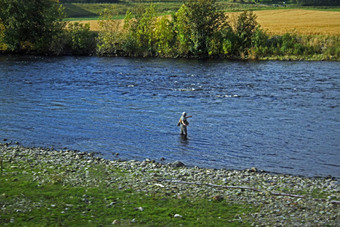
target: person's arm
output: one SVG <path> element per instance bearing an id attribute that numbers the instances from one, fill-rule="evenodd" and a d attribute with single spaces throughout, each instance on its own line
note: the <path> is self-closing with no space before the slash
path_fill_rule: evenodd
<path id="1" fill-rule="evenodd" d="M 183 124 L 182 118 L 180 118 L 178 122 L 177 126 L 180 126 L 181 122 Z"/>

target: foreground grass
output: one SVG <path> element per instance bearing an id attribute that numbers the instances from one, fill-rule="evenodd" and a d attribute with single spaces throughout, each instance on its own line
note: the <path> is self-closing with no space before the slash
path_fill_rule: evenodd
<path id="1" fill-rule="evenodd" d="M 0 225 L 19 226 L 38 226 L 62 225 L 71 226 L 75 225 L 90 226 L 108 225 L 113 223 L 123 225 L 150 225 L 155 226 L 178 225 L 182 224 L 186 226 L 222 226 L 226 223 L 230 226 L 249 225 L 236 218 L 240 215 L 256 211 L 256 208 L 246 204 L 233 204 L 225 200 L 219 201 L 206 198 L 197 199 L 187 198 L 175 198 L 163 193 L 145 194 L 126 188 L 122 189 L 118 184 L 109 187 L 100 184 L 96 187 L 81 187 L 62 184 L 61 176 L 66 169 L 61 168 L 57 171 L 47 171 L 45 167 L 30 169 L 27 163 L 10 163 L 4 162 L 3 172 L 0 178 L 0 206 L 2 210 L 0 214 Z M 43 173 L 53 180 L 46 183 L 36 182 L 34 178 L 35 173 Z M 95 173 L 94 177 L 98 178 L 106 177 L 101 175 L 100 171 Z M 118 175 L 126 174 L 117 170 Z M 181 217 L 174 217 L 177 213 Z"/>

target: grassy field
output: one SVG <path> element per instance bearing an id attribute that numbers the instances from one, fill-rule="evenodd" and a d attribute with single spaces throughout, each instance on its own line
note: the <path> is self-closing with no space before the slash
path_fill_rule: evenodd
<path id="1" fill-rule="evenodd" d="M 335 35 L 340 36 L 340 12 L 322 11 L 316 10 L 312 10 L 292 9 L 290 10 L 279 10 L 259 11 L 255 12 L 258 17 L 258 21 L 262 28 L 267 29 L 268 33 L 272 35 L 279 34 L 283 34 L 289 32 L 296 33 L 304 35 Z"/>
<path id="2" fill-rule="evenodd" d="M 65 8 L 66 14 L 68 20 L 75 20 L 78 18 L 89 18 L 94 19 L 98 18 L 101 12 L 106 8 L 113 8 L 117 17 L 123 17 L 127 10 L 134 11 L 144 7 L 148 7 L 150 5 L 151 1 L 143 2 L 131 2 L 122 0 L 118 3 L 112 4 L 96 4 L 72 3 L 62 4 Z M 219 8 L 227 12 L 231 12 L 247 10 L 256 10 L 277 9 L 283 7 L 276 7 L 265 5 L 260 4 L 256 5 L 252 4 L 243 4 L 226 2 L 222 0 L 218 2 Z M 183 3 L 181 0 L 175 0 L 171 1 L 162 1 L 152 2 L 155 7 L 157 14 L 162 15 L 170 14 L 177 11 Z"/>
<path id="3" fill-rule="evenodd" d="M 218 2 L 220 8 L 227 12 L 231 21 L 238 12 L 245 10 L 254 10 L 258 18 L 259 24 L 271 35 L 281 35 L 290 32 L 305 35 L 333 35 L 340 36 L 340 9 L 332 7 L 324 8 L 299 8 L 285 8 L 281 6 L 274 6 L 259 4 L 245 4 L 231 3 L 223 1 Z M 123 19 L 124 16 L 127 10 L 135 11 L 150 5 L 150 2 L 142 3 L 138 3 L 126 1 L 121 1 L 120 3 L 114 4 L 83 4 L 79 3 L 65 4 L 64 5 L 68 21 L 80 21 L 83 23 L 90 23 L 91 30 L 97 31 L 99 28 L 97 21 L 102 11 L 106 8 L 112 9 L 115 13 L 117 19 Z M 163 1 L 154 2 L 153 4 L 158 15 L 168 15 L 178 10 L 182 4 L 182 1 L 174 1 L 161 2 Z"/>
<path id="4" fill-rule="evenodd" d="M 283 9 L 281 10 L 268 10 L 256 11 L 257 19 L 262 28 L 266 30 L 270 35 L 281 35 L 287 33 L 295 33 L 303 35 L 333 35 L 340 36 L 340 12 L 328 11 L 311 10 L 293 9 Z M 83 23 L 90 23 L 91 29 L 95 31 L 99 30 L 98 22 L 97 20 L 81 19 L 79 21 Z M 230 12 L 228 13 L 230 21 L 234 19 L 238 13 L 236 12 Z"/>
<path id="5" fill-rule="evenodd" d="M 146 3 L 136 3 L 123 2 L 116 4 L 84 4 L 78 3 L 68 4 L 64 4 L 66 16 L 67 16 L 68 20 L 77 20 L 78 18 L 97 19 L 100 15 L 100 14 L 105 8 L 109 8 L 113 10 L 117 16 L 117 18 L 123 18 L 125 15 L 127 10 L 133 11 L 144 7 L 148 7 L 150 4 L 150 2 Z M 152 3 L 155 7 L 156 12 L 161 15 L 171 14 L 172 12 L 176 12 L 182 4 L 182 2 L 170 2 L 166 3 Z"/>

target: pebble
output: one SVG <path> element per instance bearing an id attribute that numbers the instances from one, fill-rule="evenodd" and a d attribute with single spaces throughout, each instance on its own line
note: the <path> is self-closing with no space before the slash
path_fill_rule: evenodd
<path id="1" fill-rule="evenodd" d="M 171 166 L 176 167 L 185 167 L 185 164 L 180 161 L 176 161 L 172 163 Z"/>
<path id="2" fill-rule="evenodd" d="M 0 143 L 0 156 L 6 166 L 16 166 L 20 162 L 20 169 L 27 171 L 31 169 L 41 169 L 46 171 L 36 172 L 32 174 L 34 181 L 41 185 L 55 181 L 73 186 L 79 186 L 98 187 L 104 183 L 110 187 L 121 188 L 121 190 L 129 189 L 147 194 L 162 193 L 178 199 L 187 198 L 193 200 L 203 198 L 219 201 L 225 200 L 230 204 L 234 203 L 238 204 L 243 203 L 262 207 L 256 213 L 249 215 L 240 215 L 237 220 L 247 222 L 254 226 L 275 226 L 279 225 L 288 226 L 337 226 L 339 219 L 340 183 L 331 177 L 323 178 L 309 178 L 298 176 L 267 173 L 259 170 L 254 167 L 247 170 L 236 170 L 208 169 L 195 167 L 191 168 L 179 161 L 168 164 L 162 164 L 149 159 L 142 162 L 133 160 L 128 161 L 108 160 L 96 157 L 93 153 L 89 154 L 84 152 L 65 150 L 61 151 L 39 148 L 30 148 L 14 145 L 9 146 Z M 96 168 L 100 169 L 106 178 L 102 179 L 91 172 Z M 300 198 L 286 195 L 272 195 L 273 192 L 302 195 Z M 84 193 L 83 198 L 84 203 L 91 203 L 92 198 Z M 312 196 L 315 191 L 324 196 L 325 199 L 316 199 Z M 175 214 L 174 218 L 182 218 L 181 214 Z M 144 207 L 136 207 L 137 210 L 144 211 Z M 118 220 L 113 220 L 111 224 L 119 224 Z M 51 175 L 58 170 L 58 177 Z M 107 202 L 109 207 L 115 204 Z M 137 222 L 133 218 L 130 223 Z M 47 168 L 46 166 L 54 166 L 54 168 Z M 51 204 L 52 209 L 57 205 Z M 7 174 L 4 168 L 3 175 Z M 2 197 L 7 196 L 2 193 Z"/>

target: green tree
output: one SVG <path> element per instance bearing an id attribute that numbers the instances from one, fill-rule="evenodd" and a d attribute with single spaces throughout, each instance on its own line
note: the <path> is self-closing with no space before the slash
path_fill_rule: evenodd
<path id="1" fill-rule="evenodd" d="M 68 23 L 66 34 L 67 32 L 68 43 L 66 44 L 70 45 L 70 49 L 72 50 L 72 54 L 79 55 L 91 55 L 94 51 L 96 47 L 95 36 L 95 34 L 91 31 L 90 30 L 90 24 L 81 24 L 77 22 L 73 23 Z"/>
<path id="2" fill-rule="evenodd" d="M 240 52 L 245 52 L 251 47 L 252 43 L 252 39 L 256 30 L 258 26 L 258 24 L 256 20 L 257 16 L 251 11 L 243 11 L 238 17 L 236 23 L 234 27 L 234 31 L 236 35 L 238 38 L 238 43 Z"/>
<path id="3" fill-rule="evenodd" d="M 184 55 L 187 56 L 192 48 L 192 43 L 190 37 L 191 32 L 190 29 L 190 23 L 188 15 L 188 8 L 184 5 L 182 5 L 175 15 L 174 17 L 174 21 L 175 27 L 177 33 L 178 47 L 178 51 L 180 55 Z"/>
<path id="4" fill-rule="evenodd" d="M 182 6 L 177 13 L 177 19 L 176 19 L 179 42 L 182 47 L 188 47 L 190 52 L 195 55 L 207 55 L 209 51 L 209 45 L 215 36 L 215 33 L 220 31 L 224 29 L 228 26 L 227 18 L 223 11 L 219 10 L 219 8 L 216 3 L 216 0 L 186 0 Z"/>
<path id="5" fill-rule="evenodd" d="M 32 51 L 45 52 L 49 51 L 51 42 L 53 42 L 53 38 L 59 34 L 57 33 L 62 33 L 65 25 L 62 21 L 64 14 L 63 8 L 57 0 L 32 0 L 28 1 L 24 0 L 0 0 L 0 18 L 5 28 L 4 35 L 4 41 L 10 51 Z"/>
<path id="6" fill-rule="evenodd" d="M 158 18 L 155 24 L 154 34 L 155 42 L 157 53 L 160 56 L 170 56 L 174 54 L 175 47 L 174 49 L 174 47 L 176 39 L 176 35 L 174 30 L 174 26 L 173 22 L 168 19 L 166 16 Z"/>
<path id="7" fill-rule="evenodd" d="M 154 30 L 156 19 L 155 13 L 156 14 L 154 6 L 151 3 L 150 7 L 146 8 L 145 11 L 140 19 L 140 20 L 137 21 L 136 32 L 135 31 L 137 45 L 140 50 L 145 54 L 149 55 L 149 54 L 153 55 L 154 51 L 154 46 L 155 42 L 154 35 Z"/>
<path id="8" fill-rule="evenodd" d="M 257 26 L 257 27 L 254 32 L 252 38 L 252 49 L 254 52 L 254 57 L 263 56 L 267 54 L 268 54 L 268 44 L 269 36 L 266 32 L 262 30 L 260 26 Z"/>
<path id="9" fill-rule="evenodd" d="M 4 38 L 5 36 L 4 31 L 5 33 L 5 27 L 2 22 L 0 18 L 0 51 L 5 51 L 7 50 L 7 46 L 4 42 Z"/>
<path id="10" fill-rule="evenodd" d="M 117 20 L 113 19 L 117 15 L 113 12 L 117 11 L 113 7 L 110 9 L 105 9 L 102 13 L 99 22 L 100 32 L 99 30 L 97 41 L 97 53 L 100 55 L 109 55 L 113 56 L 117 55 L 122 52 L 124 40 L 126 39 L 126 29 L 128 26 L 128 22 L 126 22 L 124 28 L 121 20 Z M 129 12 L 126 13 L 129 15 Z"/>
<path id="11" fill-rule="evenodd" d="M 156 52 L 156 45 L 155 34 L 154 34 L 156 19 L 154 6 L 151 4 L 148 8 L 142 9 L 144 8 L 139 8 L 135 10 L 135 17 L 131 12 L 127 12 L 126 16 L 124 20 L 124 26 L 128 31 L 126 39 L 124 43 L 124 49 L 127 55 L 132 56 L 154 56 Z"/>

